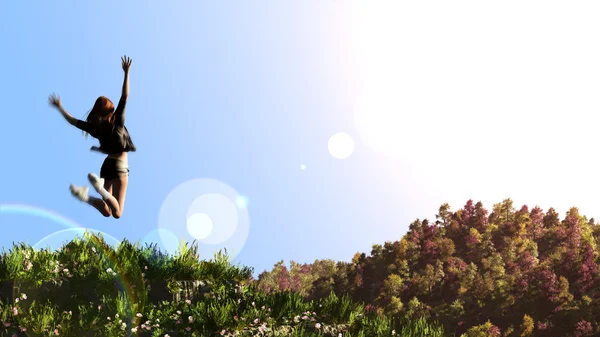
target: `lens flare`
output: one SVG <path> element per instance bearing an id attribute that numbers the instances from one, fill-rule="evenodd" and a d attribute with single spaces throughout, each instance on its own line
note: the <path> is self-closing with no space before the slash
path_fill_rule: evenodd
<path id="1" fill-rule="evenodd" d="M 198 245 L 198 252 L 202 259 L 211 259 L 218 250 L 226 249 L 231 260 L 238 254 L 245 244 L 249 232 L 248 199 L 223 182 L 213 179 L 193 179 L 180 184 L 171 191 L 163 203 L 159 213 L 158 228 L 173 233 L 176 238 L 189 242 L 196 241 Z M 166 232 L 159 232 L 159 238 L 164 242 L 170 239 Z"/>

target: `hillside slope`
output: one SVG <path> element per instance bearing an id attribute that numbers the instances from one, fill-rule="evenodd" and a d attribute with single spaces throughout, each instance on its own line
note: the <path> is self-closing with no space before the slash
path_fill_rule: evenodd
<path id="1" fill-rule="evenodd" d="M 545 212 L 539 207 L 514 209 L 512 199 L 506 199 L 488 212 L 480 202 L 469 200 L 463 208 L 453 212 L 447 203 L 441 206 L 433 221 L 418 219 L 411 223 L 408 232 L 401 240 L 373 246 L 369 255 L 357 253 L 351 262 L 337 262 L 330 260 L 318 260 L 314 263 L 301 265 L 292 261 L 289 268 L 281 260 L 272 271 L 262 273 L 256 282 L 263 291 L 295 290 L 312 299 L 320 298 L 332 291 L 339 295 L 350 294 L 354 300 L 369 303 L 369 309 L 411 317 L 430 317 L 441 321 L 448 331 L 460 334 L 475 326 L 489 330 L 487 334 L 501 336 L 591 336 L 600 332 L 600 321 L 598 251 L 600 228 L 593 218 L 589 220 L 572 207 L 562 220 L 552 207 Z"/>

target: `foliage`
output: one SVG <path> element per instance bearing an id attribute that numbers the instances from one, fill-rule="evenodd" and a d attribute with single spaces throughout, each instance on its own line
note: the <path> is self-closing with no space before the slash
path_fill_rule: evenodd
<path id="1" fill-rule="evenodd" d="M 370 254 L 357 253 L 349 263 L 318 260 L 311 264 L 299 264 L 292 261 L 288 270 L 282 260 L 272 271 L 264 271 L 255 282 L 266 292 L 275 292 L 288 287 L 311 299 L 323 298 L 333 291 L 337 296 L 348 295 L 356 302 L 370 303 L 385 314 L 439 321 L 450 334 L 472 336 L 583 336 L 600 334 L 600 273 L 598 264 L 600 227 L 594 220 L 581 215 L 576 207 L 569 209 L 562 220 L 553 208 L 544 211 L 538 206 L 531 209 L 525 205 L 516 210 L 510 198 L 494 205 L 490 213 L 481 203 L 470 200 L 463 207 L 453 212 L 448 204 L 443 204 L 435 216 L 435 221 L 417 219 L 409 225 L 408 233 L 398 241 L 374 245 Z"/>

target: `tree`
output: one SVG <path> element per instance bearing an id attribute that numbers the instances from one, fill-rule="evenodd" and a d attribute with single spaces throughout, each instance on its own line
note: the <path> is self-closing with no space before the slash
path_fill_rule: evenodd
<path id="1" fill-rule="evenodd" d="M 529 233 L 533 241 L 535 241 L 542 236 L 543 230 L 543 221 L 544 215 L 542 209 L 536 205 L 531 211 L 530 215 L 531 221 Z"/>
<path id="2" fill-rule="evenodd" d="M 452 219 L 453 214 L 450 210 L 450 206 L 448 203 L 444 203 L 444 204 L 440 206 L 438 213 L 435 217 L 436 217 L 436 223 L 444 227 L 450 223 Z"/>
<path id="3" fill-rule="evenodd" d="M 280 270 L 279 274 L 276 277 L 276 281 L 278 288 L 279 291 L 286 291 L 290 290 L 290 276 L 287 267 L 283 265 Z"/>
<path id="4" fill-rule="evenodd" d="M 467 331 L 466 337 L 500 337 L 501 333 L 500 329 L 494 325 L 488 320 L 488 321 L 480 325 L 474 326 Z"/>
<path id="5" fill-rule="evenodd" d="M 578 295 L 586 292 L 598 283 L 598 265 L 595 260 L 594 256 L 594 252 L 590 244 L 585 244 L 582 255 L 582 260 L 578 270 L 576 283 L 575 283 Z"/>
<path id="6" fill-rule="evenodd" d="M 400 276 L 392 274 L 388 276 L 384 283 L 376 302 L 378 306 L 385 307 L 390 312 L 397 314 L 402 310 L 403 306 L 401 299 L 404 287 L 404 282 Z"/>
<path id="7" fill-rule="evenodd" d="M 521 324 L 521 336 L 524 337 L 528 337 L 533 335 L 534 327 L 534 322 L 532 318 L 528 315 L 526 313 L 523 317 L 523 320 Z"/>

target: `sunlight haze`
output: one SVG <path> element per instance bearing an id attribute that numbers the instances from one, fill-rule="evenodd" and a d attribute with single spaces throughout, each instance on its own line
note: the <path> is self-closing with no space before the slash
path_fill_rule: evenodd
<path id="1" fill-rule="evenodd" d="M 143 1 L 121 2 L 116 0 L 99 3 L 57 1 L 30 6 L 19 1 L 0 4 L 0 36 L 4 47 L 0 94 L 3 103 L 0 136 L 5 164 L 0 166 L 0 224 L 3 229 L 0 244 L 8 249 L 15 242 L 61 244 L 87 227 L 101 231 L 113 239 L 155 243 L 173 254 L 180 240 L 198 242 L 202 259 L 225 247 L 238 263 L 254 267 L 256 275 L 281 260 L 303 263 L 325 258 L 350 261 L 355 252 L 370 252 L 372 245 L 401 239 L 414 219 L 433 218 L 442 203 L 448 202 L 455 211 L 471 199 L 483 202 L 486 209 L 510 197 L 516 205 L 553 207 L 562 215 L 574 205 L 586 216 L 600 218 L 597 117 L 600 107 L 600 1 L 404 1 L 192 2 L 152 4 Z M 85 137 L 48 106 L 48 94 L 57 93 L 73 116 L 82 119 L 100 94 L 118 102 L 122 82 L 121 55 L 132 57 L 126 125 L 138 150 L 129 156 L 130 180 L 124 215 L 118 220 L 104 217 L 69 194 L 68 184 L 87 184 L 87 173 L 99 173 L 104 156 L 88 151 L 98 141 Z"/>

